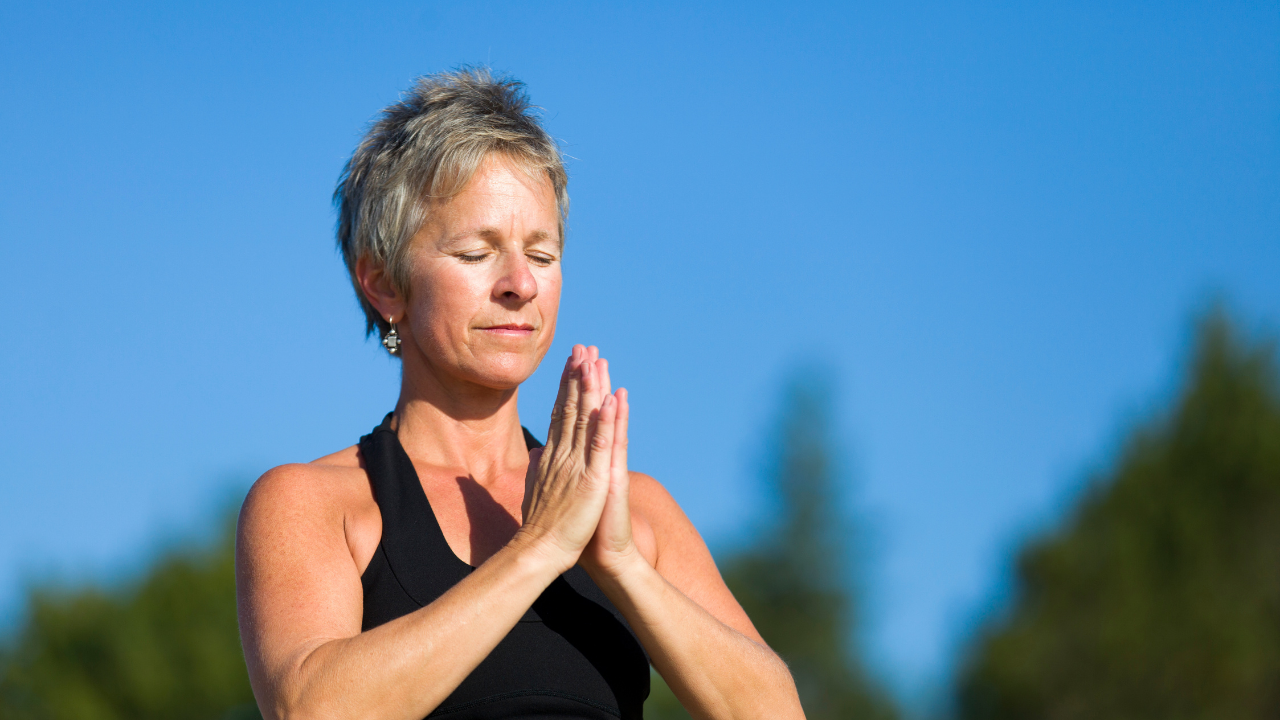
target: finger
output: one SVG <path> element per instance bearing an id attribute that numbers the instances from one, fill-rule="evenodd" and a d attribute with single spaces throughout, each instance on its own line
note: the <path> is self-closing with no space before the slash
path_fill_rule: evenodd
<path id="1" fill-rule="evenodd" d="M 602 395 L 607 395 L 612 393 L 612 389 L 608 363 L 607 359 L 601 358 L 596 363 L 597 367 L 600 371 L 601 385 L 601 391 Z"/>
<path id="2" fill-rule="evenodd" d="M 562 407 L 562 414 L 560 424 L 560 441 L 572 447 L 581 447 L 581 442 L 578 438 L 578 427 L 581 422 L 581 418 L 583 403 L 583 379 L 589 368 L 589 364 L 581 362 L 582 354 L 575 348 L 579 362 L 570 372 L 570 377 L 566 389 L 566 395 Z"/>
<path id="3" fill-rule="evenodd" d="M 586 446 L 593 432 L 594 416 L 598 410 L 600 403 L 597 399 L 598 380 L 595 376 L 594 363 L 584 360 L 580 366 L 577 376 L 576 391 L 573 395 L 575 402 L 574 410 L 575 414 L 572 435 L 574 448 L 583 453 L 585 458 Z M 569 407 L 566 403 L 566 414 Z"/>
<path id="4" fill-rule="evenodd" d="M 553 405 L 550 424 L 547 435 L 547 445 L 554 445 L 560 440 L 565 416 L 564 405 L 575 368 L 575 359 L 579 346 L 575 346 L 567 360 L 561 377 L 556 399 Z"/>
<path id="5" fill-rule="evenodd" d="M 597 482 L 608 482 L 614 441 L 618 404 L 616 398 L 611 395 L 605 398 L 596 416 L 594 431 L 590 442 L 586 465 L 587 477 Z"/>
<path id="6" fill-rule="evenodd" d="M 629 414 L 628 394 L 625 388 L 620 388 L 614 396 L 617 401 L 617 406 L 611 464 L 612 472 L 620 481 L 625 482 L 629 480 L 627 461 Z"/>
<path id="7" fill-rule="evenodd" d="M 600 376 L 598 372 L 599 368 L 599 350 L 597 346 L 592 345 L 584 348 L 583 363 L 588 363 L 592 365 L 592 373 L 595 377 L 596 381 L 592 386 L 592 395 L 587 407 L 598 408 L 603 400 L 603 394 L 600 392 L 601 386 L 598 381 Z"/>
<path id="8" fill-rule="evenodd" d="M 607 371 L 607 362 L 603 359 L 598 359 L 592 362 L 588 359 L 584 363 L 590 362 L 592 366 L 591 372 L 592 376 L 592 384 L 590 390 L 590 399 L 587 406 L 594 408 L 599 408 L 604 399 L 611 391 L 611 385 Z"/>

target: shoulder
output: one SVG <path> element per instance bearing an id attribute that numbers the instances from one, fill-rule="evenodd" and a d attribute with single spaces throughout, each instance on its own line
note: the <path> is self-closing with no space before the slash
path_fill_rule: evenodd
<path id="1" fill-rule="evenodd" d="M 236 584 L 241 632 L 251 672 L 264 673 L 263 662 L 274 664 L 314 637 L 347 637 L 359 634 L 362 560 L 366 565 L 372 549 L 362 557 L 356 552 L 379 540 L 380 520 L 366 477 L 353 447 L 309 463 L 286 464 L 268 470 L 253 484 L 240 510 L 236 545 Z M 361 509 L 372 505 L 372 514 L 362 523 Z"/>
<path id="2" fill-rule="evenodd" d="M 340 494 L 365 476 L 359 461 L 357 448 L 354 446 L 307 463 L 293 463 L 277 466 L 264 473 L 253 485 L 247 495 L 244 505 L 244 510 L 254 510 L 283 501 L 307 505 L 328 500 L 331 496 Z"/>
<path id="3" fill-rule="evenodd" d="M 651 538 L 644 538 L 652 543 L 652 563 L 663 574 L 680 575 L 696 567 L 695 572 L 703 572 L 714 566 L 702 537 L 678 503 L 662 483 L 646 473 L 631 472 L 631 487 L 630 498 L 634 512 L 645 526 L 637 535 L 649 534 Z"/>
<path id="4" fill-rule="evenodd" d="M 660 547 L 668 541 L 677 539 L 672 535 L 685 535 L 692 534 L 701 543 L 701 538 L 691 522 L 678 503 L 662 483 L 651 476 L 640 472 L 630 472 L 631 489 L 630 498 L 633 506 L 653 528 Z"/>
<path id="5" fill-rule="evenodd" d="M 648 474 L 636 471 L 630 471 L 631 492 L 635 500 L 643 502 L 651 502 L 657 505 L 663 505 L 675 502 L 664 486 L 657 480 Z"/>
<path id="6" fill-rule="evenodd" d="M 267 471 L 253 485 L 247 494 L 240 512 L 239 529 L 242 541 L 249 535 L 275 534 L 283 531 L 326 528 L 341 531 L 351 516 L 360 512 L 373 502 L 367 476 L 361 465 L 357 448 L 353 446 L 311 462 L 280 465 Z"/>

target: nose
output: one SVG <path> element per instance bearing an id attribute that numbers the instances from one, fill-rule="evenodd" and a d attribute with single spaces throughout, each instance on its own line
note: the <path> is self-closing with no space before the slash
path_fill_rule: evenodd
<path id="1" fill-rule="evenodd" d="M 538 293 L 538 286 L 537 281 L 530 269 L 529 261 L 522 253 L 504 253 L 503 261 L 501 265 L 501 274 L 494 286 L 494 293 L 495 299 L 510 301 L 527 302 L 535 298 Z"/>

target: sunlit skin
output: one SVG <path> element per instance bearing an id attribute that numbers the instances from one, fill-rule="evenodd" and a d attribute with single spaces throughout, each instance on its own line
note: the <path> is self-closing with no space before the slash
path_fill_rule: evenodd
<path id="1" fill-rule="evenodd" d="M 404 375 L 393 422 L 452 551 L 477 569 L 437 600 L 409 614 L 363 633 L 361 576 L 381 540 L 381 518 L 356 446 L 308 463 L 274 468 L 257 481 L 242 509 L 237 546 L 237 579 L 241 632 L 254 691 L 266 718 L 357 717 L 417 720 L 439 705 L 499 642 L 553 579 L 580 563 L 628 620 L 658 670 L 695 717 L 803 718 L 789 673 L 763 641 L 722 581 L 700 536 L 658 481 L 627 469 L 628 400 L 626 390 L 613 390 L 607 363 L 594 347 L 575 346 L 564 367 L 544 450 L 526 452 L 516 409 L 518 386 L 535 371 L 553 340 L 560 294 L 562 243 L 554 191 L 546 177 L 531 175 L 502 156 L 490 156 L 459 195 L 435 203 L 410 244 L 408 293 L 400 291 L 382 268 L 364 258 L 357 263 L 356 276 L 371 305 L 398 326 Z"/>
<path id="2" fill-rule="evenodd" d="M 495 158 L 484 166 L 464 193 L 438 206 L 411 242 L 409 253 L 413 292 L 408 300 L 386 287 L 367 265 L 358 272 L 368 295 L 385 315 L 408 325 L 403 356 L 407 375 L 431 377 L 460 389 L 463 383 L 504 392 L 492 398 L 507 398 L 535 370 L 552 343 L 560 297 L 562 244 L 555 195 L 546 180 L 539 182 L 521 170 Z"/>

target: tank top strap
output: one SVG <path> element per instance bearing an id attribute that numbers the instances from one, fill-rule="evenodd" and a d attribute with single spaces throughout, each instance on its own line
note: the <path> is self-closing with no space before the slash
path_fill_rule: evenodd
<path id="1" fill-rule="evenodd" d="M 525 426 L 521 427 L 527 450 L 531 450 L 544 447 L 544 444 L 536 439 L 533 435 Z"/>
<path id="2" fill-rule="evenodd" d="M 368 435 L 361 438 L 359 447 L 382 518 L 382 534 L 381 545 L 397 581 L 415 602 L 423 606 L 433 601 L 471 572 L 472 568 L 457 558 L 448 544 L 422 487 L 415 468 L 390 425 L 392 414 L 388 414 L 385 420 Z"/>
<path id="3" fill-rule="evenodd" d="M 359 448 L 382 519 L 382 546 L 395 576 L 405 591 L 419 606 L 429 604 L 475 569 L 456 556 L 446 540 L 414 467 L 391 425 L 393 413 L 388 413 L 380 425 L 359 440 Z M 522 427 L 526 448 L 533 449 L 543 446 L 527 429 Z"/>

